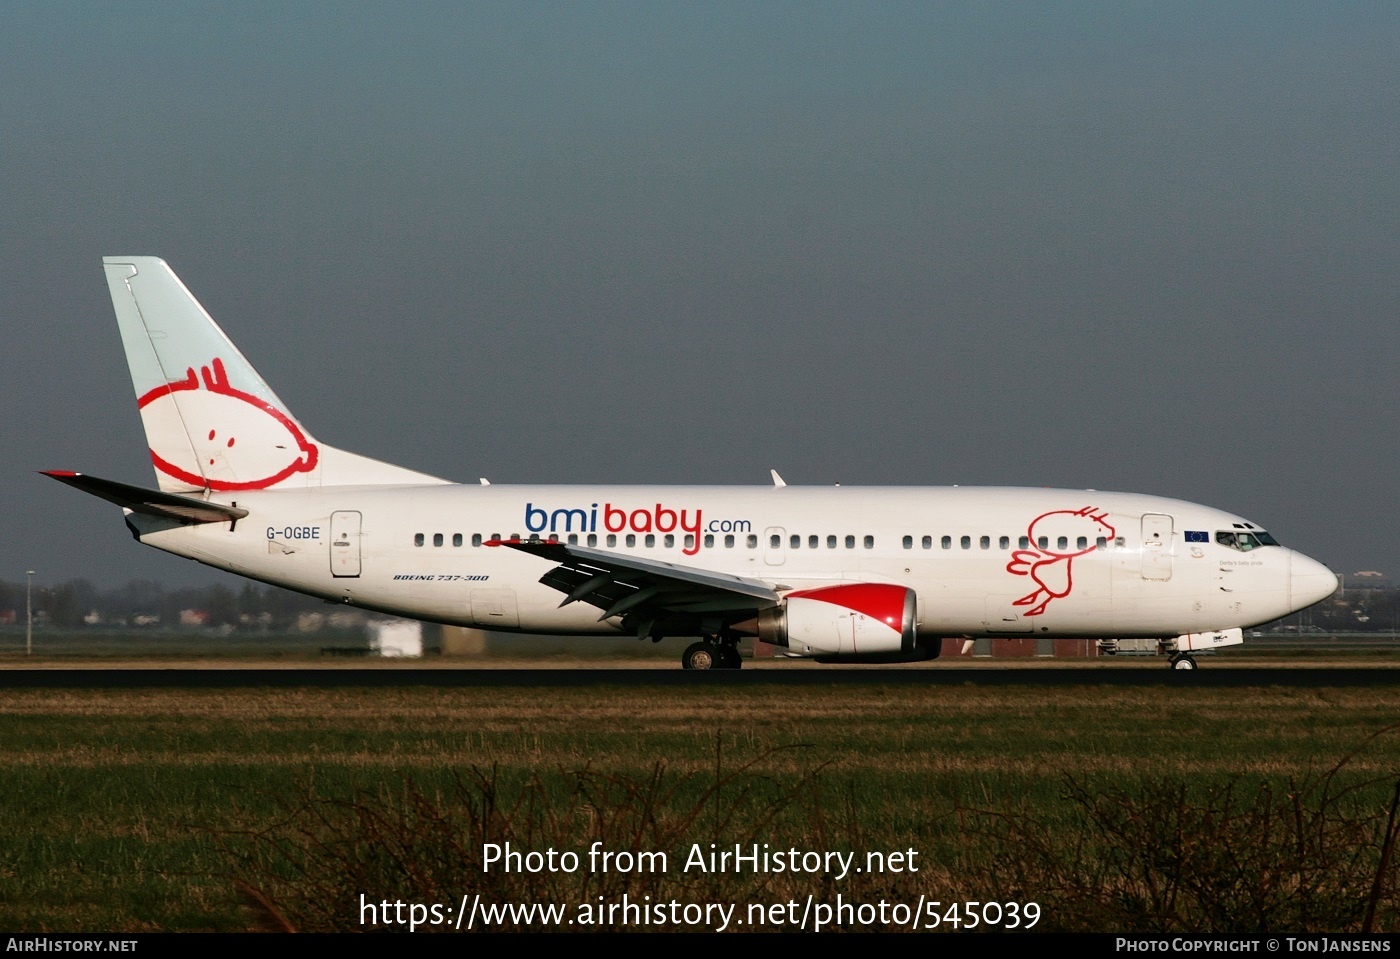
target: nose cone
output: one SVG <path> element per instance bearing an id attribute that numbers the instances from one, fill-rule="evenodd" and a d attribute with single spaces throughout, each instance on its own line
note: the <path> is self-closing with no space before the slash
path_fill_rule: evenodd
<path id="1" fill-rule="evenodd" d="M 1321 601 L 1334 593 L 1339 585 L 1339 578 L 1323 564 L 1304 555 L 1294 552 L 1291 558 L 1290 603 L 1293 610 L 1300 610 Z"/>

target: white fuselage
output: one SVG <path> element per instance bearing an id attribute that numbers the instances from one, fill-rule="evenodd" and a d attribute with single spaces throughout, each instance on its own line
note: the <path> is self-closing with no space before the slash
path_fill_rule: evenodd
<path id="1" fill-rule="evenodd" d="M 561 592 L 538 582 L 556 564 L 526 552 L 489 545 L 492 540 L 538 537 L 674 565 L 759 580 L 782 592 L 838 583 L 887 583 L 910 587 L 917 595 L 917 629 L 925 636 L 1162 637 L 1256 625 L 1317 602 L 1332 591 L 1337 580 L 1323 565 L 1281 545 L 1233 548 L 1222 535 L 1258 529 L 1239 516 L 1187 502 L 1139 494 L 1018 488 L 438 486 L 355 487 L 226 493 L 215 498 L 250 511 L 239 521 L 172 528 L 136 513 L 127 517 L 145 543 L 223 569 L 331 600 L 429 621 L 535 633 L 616 634 L 618 618 L 599 620 L 600 610 L 583 602 L 560 606 Z"/>

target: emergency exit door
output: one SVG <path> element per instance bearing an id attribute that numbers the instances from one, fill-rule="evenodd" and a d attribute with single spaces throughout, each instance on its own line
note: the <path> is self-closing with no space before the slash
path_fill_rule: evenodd
<path id="1" fill-rule="evenodd" d="M 764 558 L 766 564 L 772 566 L 784 565 L 785 560 L 785 543 L 786 533 L 783 527 L 770 527 L 765 529 Z"/>

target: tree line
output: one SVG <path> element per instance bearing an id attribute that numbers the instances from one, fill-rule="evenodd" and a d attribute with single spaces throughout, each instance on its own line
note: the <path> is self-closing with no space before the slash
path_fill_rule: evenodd
<path id="1" fill-rule="evenodd" d="M 67 628 L 129 626 L 175 626 L 185 624 L 259 630 L 284 628 L 295 624 L 298 616 L 310 612 L 325 612 L 324 601 L 276 587 L 245 582 L 237 592 L 223 585 L 169 588 L 155 580 L 133 580 L 120 587 L 103 589 L 84 579 L 72 579 L 55 586 L 34 586 L 31 594 L 36 625 Z M 23 626 L 26 621 L 26 583 L 0 580 L 0 624 Z"/>

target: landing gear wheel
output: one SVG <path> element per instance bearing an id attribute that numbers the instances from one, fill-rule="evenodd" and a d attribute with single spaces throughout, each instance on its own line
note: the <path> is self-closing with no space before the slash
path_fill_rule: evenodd
<path id="1" fill-rule="evenodd" d="M 686 648 L 682 656 L 682 665 L 684 669 L 703 670 L 725 668 L 722 659 L 722 650 L 711 643 L 703 642 L 697 642 Z"/>
<path id="2" fill-rule="evenodd" d="M 719 646 L 719 653 L 720 657 L 719 662 L 721 667 L 727 669 L 738 669 L 742 668 L 742 659 L 737 648 L 732 645 Z"/>
<path id="3" fill-rule="evenodd" d="M 1174 670 L 1184 670 L 1193 671 L 1198 668 L 1196 661 L 1189 654 L 1183 653 L 1178 653 L 1171 658 L 1170 663 L 1170 668 Z"/>

